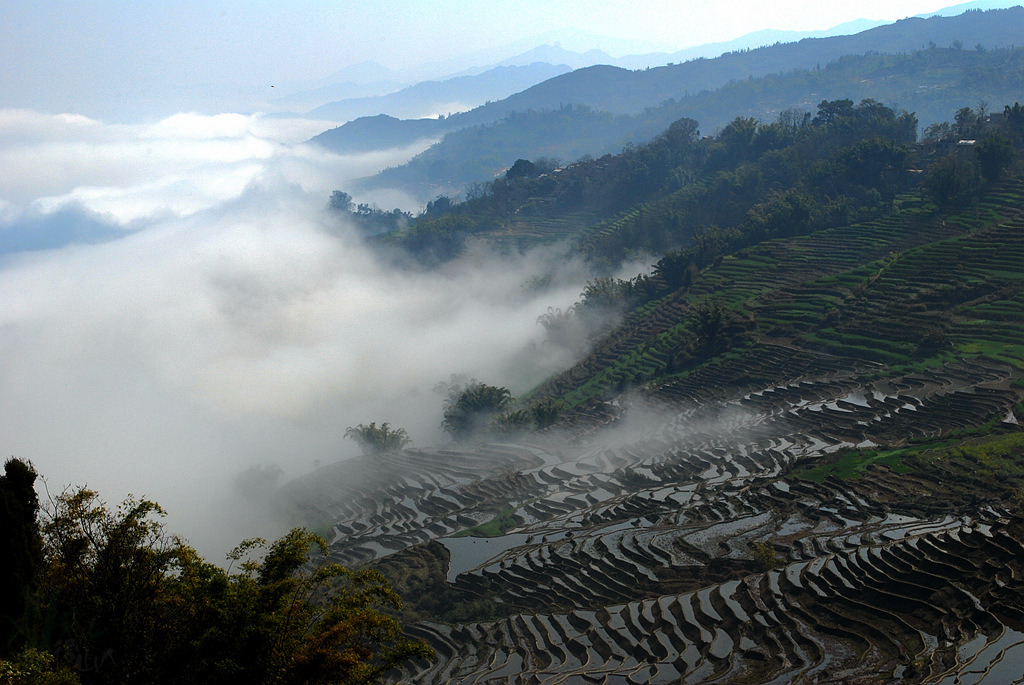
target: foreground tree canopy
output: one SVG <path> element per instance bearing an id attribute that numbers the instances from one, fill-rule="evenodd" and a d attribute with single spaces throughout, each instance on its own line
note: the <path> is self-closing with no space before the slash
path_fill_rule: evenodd
<path id="1" fill-rule="evenodd" d="M 12 458 L 0 483 L 3 523 L 0 544 L 7 560 L 1 595 L 5 641 L 0 647 L 0 683 L 369 683 L 407 659 L 431 657 L 429 646 L 406 639 L 397 620 L 386 612 L 400 609 L 401 601 L 381 574 L 371 570 L 353 571 L 336 564 L 323 563 L 327 543 L 305 530 L 295 529 L 268 546 L 262 539 L 246 540 L 230 553 L 226 570 L 206 561 L 180 538 L 168 535 L 159 521 L 164 512 L 154 501 L 129 499 L 112 511 L 89 489 L 70 490 L 56 497 L 40 513 L 33 488 L 36 474 L 30 465 Z M 250 559 L 254 549 L 267 547 L 261 560 Z"/>

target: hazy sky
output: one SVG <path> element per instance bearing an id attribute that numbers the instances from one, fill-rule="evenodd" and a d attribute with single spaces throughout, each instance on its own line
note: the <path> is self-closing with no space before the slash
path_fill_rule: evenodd
<path id="1" fill-rule="evenodd" d="M 856 18 L 897 19 L 955 4 L 946 0 L 863 0 L 859 2 L 808 2 L 804 0 L 727 0 L 723 1 L 607 0 L 435 0 L 347 1 L 307 0 L 236 2 L 221 0 L 189 0 L 141 2 L 134 0 L 5 0 L 0 3 L 0 107 L 25 107 L 54 113 L 66 111 L 102 116 L 114 108 L 99 109 L 99 103 L 155 103 L 178 99 L 185 110 L 213 84 L 229 103 L 234 95 L 272 94 L 271 85 L 324 78 L 339 68 L 371 59 L 393 68 L 448 59 L 553 31 L 567 29 L 674 48 L 730 39 L 763 28 L 806 30 L 824 29 Z M 172 105 L 159 111 L 160 116 L 180 110 Z"/>

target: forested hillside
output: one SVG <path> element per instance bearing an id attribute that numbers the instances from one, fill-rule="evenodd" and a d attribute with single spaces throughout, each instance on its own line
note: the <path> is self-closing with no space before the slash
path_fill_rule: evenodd
<path id="1" fill-rule="evenodd" d="M 585 154 L 593 156 L 619 152 L 624 146 L 644 143 L 684 116 L 700 121 L 700 132 L 713 135 L 738 115 L 771 121 L 788 108 L 810 113 L 822 99 L 874 99 L 886 105 L 913 112 L 923 127 L 945 120 L 963 104 L 1016 102 L 1024 85 L 1024 48 L 999 50 L 932 48 L 897 55 L 872 54 L 848 56 L 817 67 L 734 82 L 717 90 L 694 93 L 675 91 L 670 99 L 632 116 L 616 116 L 583 106 L 565 106 L 554 112 L 537 111 L 514 114 L 499 122 L 449 133 L 442 141 L 403 166 L 382 172 L 364 183 L 365 187 L 409 187 L 423 197 L 461 192 L 467 183 L 490 180 L 517 158 L 550 157 L 569 163 Z"/>
<path id="2" fill-rule="evenodd" d="M 420 257 L 452 257 L 468 237 L 477 236 L 526 247 L 539 242 L 570 240 L 591 259 L 614 265 L 637 253 L 655 254 L 685 244 L 708 228 L 737 225 L 754 205 L 766 201 L 766 193 L 809 188 L 816 199 L 804 192 L 806 202 L 814 203 L 815 220 L 825 221 L 829 203 L 856 198 L 858 203 L 842 207 L 845 212 L 884 211 L 883 197 L 891 198 L 906 177 L 899 165 L 905 164 L 908 147 L 915 139 L 917 122 L 913 114 L 896 112 L 874 101 L 837 100 L 820 102 L 816 116 L 791 109 L 767 125 L 746 117 L 735 118 L 716 138 L 699 136 L 698 122 L 688 118 L 678 120 L 648 144 L 556 169 L 548 160 L 518 163 L 500 178 L 472 189 L 471 198 L 439 215 L 433 204 L 405 231 L 386 238 Z"/>
<path id="3" fill-rule="evenodd" d="M 707 269 L 746 269 L 745 262 L 773 264 L 778 260 L 749 250 L 778 250 L 784 238 L 799 247 L 807 235 L 830 235 L 838 248 L 842 234 L 861 240 L 877 227 L 899 225 L 899 231 L 880 240 L 878 259 L 898 250 L 923 226 L 946 221 L 926 218 L 971 201 L 978 192 L 989 192 L 1019 163 L 1016 148 L 1024 134 L 1019 105 L 1009 106 L 993 115 L 966 106 L 956 111 L 952 122 L 929 127 L 923 143 L 915 143 L 917 122 L 913 113 L 898 113 L 874 101 L 821 101 L 814 116 L 789 110 L 769 124 L 742 117 L 732 120 L 716 138 L 700 138 L 695 120 L 681 119 L 649 144 L 561 169 L 543 168 L 521 159 L 505 176 L 478 188 L 476 197 L 438 212 L 434 204 L 406 230 L 384 238 L 426 261 L 450 259 L 470 240 L 484 240 L 519 248 L 550 242 L 569 241 L 571 251 L 587 258 L 598 271 L 646 254 L 654 265 L 652 273 L 624 282 L 598 279 L 575 310 L 579 319 L 600 299 L 602 307 L 639 308 L 627 329 L 656 331 L 628 351 L 616 342 L 611 358 L 629 357 L 632 371 L 602 370 L 600 381 L 592 377 L 594 362 L 586 362 L 540 391 L 543 396 L 556 394 L 571 404 L 676 371 L 702 357 L 693 351 L 696 319 L 675 324 L 671 334 L 648 321 L 667 321 L 684 311 L 705 317 L 710 306 L 717 325 L 742 341 L 766 332 L 791 332 L 793 322 L 760 325 L 749 306 L 759 309 L 757 297 L 778 297 L 775 288 L 732 291 L 742 279 L 726 277 L 723 285 L 707 288 L 720 294 L 711 300 L 683 295 Z M 821 336 L 842 336 L 832 330 L 839 321 L 839 295 L 832 292 L 820 306 L 822 317 L 800 344 L 829 347 Z M 822 265 L 805 273 L 806 260 L 797 272 L 801 281 L 842 265 L 832 253 L 821 255 Z M 948 340 L 939 323 L 903 332 Z M 890 348 L 912 356 L 921 339 L 880 347 L 875 356 Z M 575 381 L 590 388 L 581 395 L 564 384 Z M 751 276 L 767 278 L 768 274 L 752 266 Z M 850 247 L 858 257 L 875 253 Z M 856 319 L 854 329 L 869 324 Z"/>

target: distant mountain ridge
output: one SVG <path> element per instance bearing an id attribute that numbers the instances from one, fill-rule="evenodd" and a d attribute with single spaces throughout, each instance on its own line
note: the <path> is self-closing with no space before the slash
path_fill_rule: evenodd
<path id="1" fill-rule="evenodd" d="M 807 38 L 829 37 L 856 33 L 893 22 L 889 20 L 859 18 L 824 29 L 803 31 L 772 29 L 762 29 L 732 39 L 716 41 L 674 49 L 650 42 L 595 35 L 576 31 L 556 30 L 440 62 L 397 69 L 392 69 L 372 60 L 368 60 L 339 69 L 328 76 L 303 86 L 303 90 L 325 89 L 332 84 L 345 84 L 366 89 L 377 84 L 385 84 L 395 90 L 424 81 L 441 81 L 456 77 L 478 74 L 498 66 L 523 66 L 539 61 L 555 64 L 567 64 L 575 69 L 598 64 L 605 64 L 633 69 L 660 66 L 670 61 L 680 62 L 700 57 L 713 58 L 730 51 L 752 49 L 780 42 L 793 42 Z M 934 16 L 954 16 L 972 9 L 1002 9 L 1022 3 L 1009 0 L 974 0 L 916 16 L 924 18 Z"/>
<path id="2" fill-rule="evenodd" d="M 749 50 L 780 43 L 796 42 L 806 38 L 823 38 L 853 34 L 893 22 L 886 20 L 860 18 L 820 30 L 803 31 L 764 29 L 727 40 L 707 43 L 673 50 L 649 42 L 599 36 L 573 31 L 554 31 L 442 62 L 401 69 L 392 69 L 370 60 L 342 68 L 325 78 L 306 84 L 291 94 L 280 98 L 276 101 L 290 108 L 308 111 L 343 99 L 383 97 L 428 81 L 447 81 L 459 77 L 479 75 L 501 66 L 530 66 L 538 62 L 554 65 L 569 65 L 573 70 L 601 64 L 635 70 L 674 64 L 700 58 L 711 59 L 729 52 Z M 1001 9 L 1014 4 L 1008 0 L 974 0 L 917 17 L 952 16 L 974 9 Z M 423 116 L 419 111 L 433 111 L 429 106 L 400 111 L 384 100 L 376 109 L 368 100 L 359 116 L 382 114 L 404 118 Z M 482 104 L 487 99 L 500 99 L 510 92 L 464 103 L 470 107 Z M 524 83 L 521 90 L 534 83 Z"/>
<path id="3" fill-rule="evenodd" d="M 309 112 L 308 116 L 319 119 L 346 121 L 362 117 L 383 114 L 393 117 L 414 119 L 467 110 L 483 102 L 502 99 L 536 84 L 570 71 L 571 67 L 565 64 L 538 61 L 525 66 L 511 65 L 498 66 L 477 75 L 457 77 L 441 81 L 426 81 L 382 96 L 341 99 L 318 107 Z"/>
<path id="4" fill-rule="evenodd" d="M 954 17 L 910 18 L 852 35 L 824 38 L 813 38 L 746 51 L 729 53 L 714 59 L 698 59 L 686 63 L 635 71 L 602 66 L 583 69 L 546 81 L 503 101 L 485 106 L 495 110 L 524 111 L 529 109 L 554 108 L 562 104 L 581 104 L 612 113 L 630 114 L 684 93 L 695 93 L 716 88 L 732 81 L 803 68 L 822 66 L 843 56 L 870 52 L 899 53 L 921 49 L 933 43 L 945 48 L 957 42 L 972 49 L 978 43 L 989 49 L 1016 45 L 1024 41 L 1024 8 L 1016 8 L 986 12 L 974 11 Z"/>
<path id="5" fill-rule="evenodd" d="M 753 50 L 733 52 L 714 59 L 697 59 L 685 63 L 635 71 L 609 66 L 588 67 L 557 76 L 504 99 L 432 123 L 392 120 L 377 129 L 378 138 L 367 138 L 367 129 L 354 121 L 316 136 L 311 141 L 340 152 L 387 146 L 406 145 L 424 137 L 438 137 L 463 128 L 496 122 L 512 113 L 534 110 L 555 110 L 565 105 L 582 105 L 614 114 L 634 114 L 672 99 L 717 89 L 731 82 L 804 68 L 819 68 L 844 56 L 869 53 L 900 53 L 917 50 L 932 44 L 944 47 L 955 44 L 991 48 L 1015 45 L 1024 37 L 1024 7 L 1001 10 L 972 11 L 953 17 L 910 18 L 852 35 L 827 38 L 808 38 L 795 43 L 779 44 Z"/>
<path id="6" fill-rule="evenodd" d="M 928 18 L 934 16 L 954 16 L 972 10 L 981 10 L 1006 9 L 1010 7 L 1017 6 L 1021 4 L 1015 0 L 976 0 L 959 4 L 943 8 L 934 12 L 915 15 L 922 18 Z"/>
<path id="7" fill-rule="evenodd" d="M 822 31 L 795 31 L 768 29 L 752 32 L 731 40 L 704 44 L 687 48 L 670 53 L 653 53 L 637 55 L 628 55 L 606 62 L 611 65 L 634 70 L 658 66 L 675 64 L 697 59 L 711 59 L 733 52 L 755 49 L 782 43 L 793 43 L 809 38 L 824 38 L 849 35 L 892 23 L 882 20 L 857 19 Z"/>
<path id="8" fill-rule="evenodd" d="M 698 120 L 702 133 L 714 133 L 738 115 L 767 122 L 774 121 L 782 111 L 812 112 L 821 100 L 876 100 L 890 106 L 916 112 L 922 133 L 930 124 L 950 120 L 963 102 L 986 103 L 996 111 L 1019 100 L 1024 89 L 1024 48 L 979 51 L 937 47 L 905 55 L 872 54 L 842 58 L 820 70 L 796 71 L 732 83 L 720 89 L 687 96 L 632 116 L 614 116 L 582 107 L 514 114 L 494 124 L 479 126 L 449 133 L 444 139 L 402 166 L 386 170 L 351 189 L 402 188 L 425 202 L 439 194 L 458 195 L 474 182 L 490 180 L 517 159 L 557 158 L 567 163 L 586 155 L 597 156 L 622 150 L 627 145 L 645 143 L 673 122 L 685 117 Z"/>
<path id="9" fill-rule="evenodd" d="M 822 69 L 796 71 L 732 83 L 722 88 L 681 98 L 632 116 L 614 116 L 582 107 L 513 114 L 496 123 L 453 132 L 403 166 L 387 169 L 352 189 L 401 188 L 426 202 L 439 194 L 458 195 L 471 183 L 486 181 L 503 172 L 516 159 L 556 158 L 564 162 L 618 152 L 631 144 L 643 144 L 681 118 L 697 119 L 702 134 L 714 133 L 738 116 L 773 122 L 782 111 L 813 112 L 821 101 L 849 99 L 856 103 L 867 98 L 917 113 L 920 132 L 932 123 L 951 120 L 963 102 L 988 103 L 995 111 L 1020 100 L 1024 87 L 1024 48 L 983 51 L 936 48 L 905 55 L 862 55 L 843 58 Z"/>

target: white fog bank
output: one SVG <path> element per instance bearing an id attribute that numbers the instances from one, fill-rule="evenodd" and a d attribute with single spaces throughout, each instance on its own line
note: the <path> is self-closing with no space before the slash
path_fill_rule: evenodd
<path id="1" fill-rule="evenodd" d="M 557 265 L 543 252 L 512 259 L 478 250 L 436 272 L 400 270 L 381 260 L 324 208 L 331 190 L 418 152 L 414 149 L 344 158 L 300 143 L 321 129 L 318 123 L 256 117 L 177 115 L 151 126 L 111 126 L 73 115 L 51 116 L 22 111 L 0 111 L 0 248 L 0 393 L 0 445 L 7 454 L 32 460 L 54 491 L 69 483 L 89 484 L 113 504 L 129 492 L 153 497 L 169 510 L 171 527 L 216 557 L 244 536 L 280 533 L 258 502 L 235 497 L 231 482 L 244 468 L 277 464 L 291 477 L 355 453 L 355 445 L 343 439 L 346 426 L 380 420 L 405 427 L 419 446 L 438 441 L 442 399 L 431 388 L 458 373 L 522 392 L 570 359 L 544 343 L 536 318 L 550 306 L 565 307 L 577 299 L 584 276 L 578 265 Z M 523 288 L 528 279 L 555 270 L 560 276 L 545 290 Z"/>

